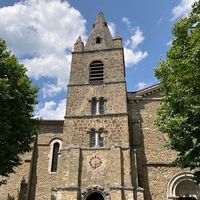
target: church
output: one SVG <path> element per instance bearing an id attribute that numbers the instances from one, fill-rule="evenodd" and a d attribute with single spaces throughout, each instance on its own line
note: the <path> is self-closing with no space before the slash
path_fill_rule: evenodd
<path id="1" fill-rule="evenodd" d="M 157 109 L 162 99 L 159 83 L 136 92 L 127 92 L 125 77 L 125 66 L 122 39 L 118 33 L 113 39 L 108 28 L 103 12 L 99 12 L 87 42 L 83 43 L 81 37 L 75 42 L 72 56 L 70 78 L 68 89 L 65 118 L 61 120 L 41 120 L 41 131 L 36 140 L 32 151 L 22 156 L 23 164 L 17 168 L 15 174 L 11 174 L 6 185 L 0 186 L 0 200 L 200 200 L 200 190 L 193 180 L 193 175 L 190 170 L 173 167 L 171 163 L 176 157 L 176 152 L 163 147 L 167 139 L 165 135 L 159 132 L 154 124 Z"/>

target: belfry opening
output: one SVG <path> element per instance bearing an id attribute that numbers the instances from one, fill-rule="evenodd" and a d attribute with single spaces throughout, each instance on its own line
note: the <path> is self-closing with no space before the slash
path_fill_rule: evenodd
<path id="1" fill-rule="evenodd" d="M 101 196 L 103 195 L 97 192 L 94 192 L 90 194 L 86 199 L 87 200 L 105 200 L 103 196 Z"/>

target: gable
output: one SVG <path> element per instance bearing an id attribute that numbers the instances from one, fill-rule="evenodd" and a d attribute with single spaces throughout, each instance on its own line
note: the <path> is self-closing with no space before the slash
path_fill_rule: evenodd
<path id="1" fill-rule="evenodd" d="M 150 86 L 141 90 L 140 90 L 133 92 L 127 92 L 128 100 L 135 99 L 141 99 L 145 98 L 146 100 L 146 98 L 150 99 L 149 98 L 153 100 L 154 99 L 161 99 L 161 91 L 160 84 L 156 84 L 151 86 Z"/>

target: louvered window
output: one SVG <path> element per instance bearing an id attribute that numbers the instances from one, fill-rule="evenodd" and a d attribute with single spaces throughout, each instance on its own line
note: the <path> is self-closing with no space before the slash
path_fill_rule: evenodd
<path id="1" fill-rule="evenodd" d="M 93 84 L 102 84 L 104 79 L 104 66 L 102 62 L 100 61 L 95 61 L 91 63 L 90 66 L 90 83 Z"/>

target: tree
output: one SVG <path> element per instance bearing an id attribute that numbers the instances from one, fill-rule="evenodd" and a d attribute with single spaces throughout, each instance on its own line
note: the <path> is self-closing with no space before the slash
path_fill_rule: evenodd
<path id="1" fill-rule="evenodd" d="M 27 76 L 25 67 L 21 64 L 19 64 L 15 56 L 10 53 L 7 49 L 5 42 L 0 38 L 0 173 L 1 177 L 0 184 L 6 183 L 5 178 L 9 176 L 9 174 L 14 172 L 14 168 L 20 165 L 22 161 L 20 158 L 20 155 L 31 150 L 31 146 L 38 132 L 38 125 L 37 120 L 32 119 L 33 115 L 34 107 L 37 103 L 36 96 L 38 89 L 37 87 L 32 87 L 31 82 Z"/>
<path id="2" fill-rule="evenodd" d="M 155 74 L 159 80 L 163 93 L 163 101 L 158 111 L 156 123 L 160 131 L 168 134 L 169 141 L 167 145 L 178 152 L 178 156 L 174 163 L 177 166 L 184 168 L 190 167 L 189 168 L 195 171 L 195 180 L 200 184 L 200 0 L 193 5 L 192 11 L 188 17 L 180 19 L 174 26 L 172 32 L 173 36 L 172 45 L 168 51 L 165 60 L 160 62 L 158 67 L 155 70 Z"/>

